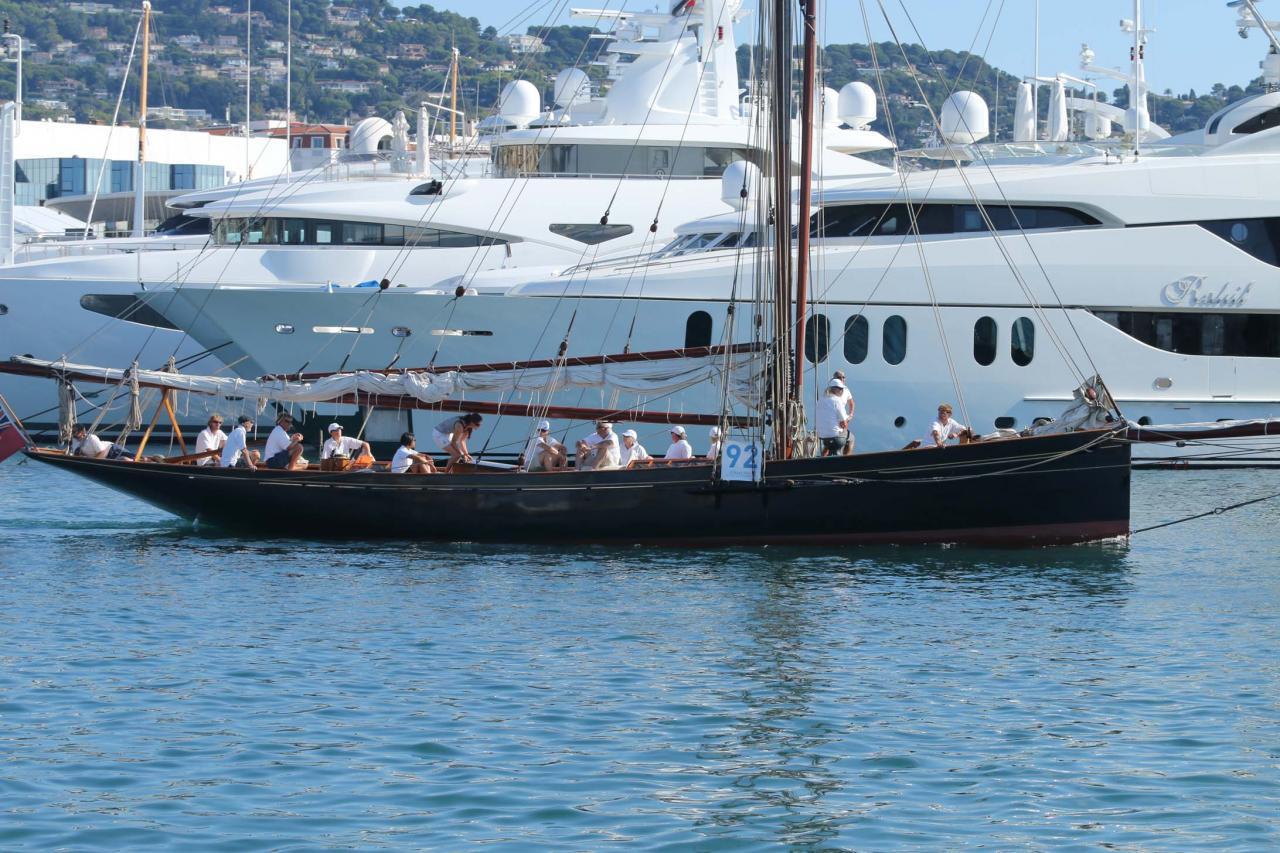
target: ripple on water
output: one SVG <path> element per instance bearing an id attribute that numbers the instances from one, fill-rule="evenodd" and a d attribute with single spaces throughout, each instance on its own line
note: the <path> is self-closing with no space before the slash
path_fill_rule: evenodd
<path id="1" fill-rule="evenodd" d="M 734 850 L 950 849 L 955 848 L 1280 850 L 1279 728 L 1280 564 L 1273 547 L 1280 505 L 1176 527 L 1125 546 L 1017 551 L 900 548 L 707 552 L 249 540 L 190 530 L 153 510 L 28 466 L 3 466 L 0 484 L 0 848 L 302 850 L 322 848 Z M 1135 522 L 1143 525 L 1201 509 L 1222 495 L 1267 492 L 1268 474 L 1160 472 L 1135 475 Z"/>

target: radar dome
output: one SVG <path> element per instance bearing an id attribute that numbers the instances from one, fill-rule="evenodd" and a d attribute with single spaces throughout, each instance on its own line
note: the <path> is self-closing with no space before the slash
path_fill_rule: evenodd
<path id="1" fill-rule="evenodd" d="M 986 137 L 989 133 L 989 111 L 986 103 L 977 93 L 970 91 L 958 91 L 947 98 L 943 105 L 939 119 L 941 136 L 946 143 L 964 145 L 976 142 Z"/>
<path id="2" fill-rule="evenodd" d="M 372 154 L 380 150 L 388 150 L 391 146 L 393 135 L 392 125 L 387 121 L 379 117 L 370 117 L 360 121 L 349 131 L 348 148 L 353 152 L 359 154 Z"/>
<path id="3" fill-rule="evenodd" d="M 756 194 L 760 182 L 761 174 L 759 168 L 748 161 L 738 160 L 728 165 L 722 175 L 721 182 L 721 197 L 724 202 L 735 209 L 740 210 L 744 209 L 750 197 Z M 745 189 L 747 196 L 742 197 Z"/>
<path id="4" fill-rule="evenodd" d="M 835 89 L 828 87 L 822 87 L 815 108 L 814 123 L 819 126 L 825 125 L 830 126 L 835 126 L 839 124 L 838 112 L 839 94 Z"/>
<path id="5" fill-rule="evenodd" d="M 838 116 L 841 122 L 856 130 L 866 129 L 877 117 L 877 104 L 874 92 L 868 84 L 860 81 L 847 83 L 840 91 L 838 97 Z"/>
<path id="6" fill-rule="evenodd" d="M 499 114 L 511 122 L 521 127 L 526 126 L 541 113 L 541 100 L 539 90 L 527 80 L 515 80 L 504 86 L 499 99 Z"/>
<path id="7" fill-rule="evenodd" d="M 590 82 L 587 73 L 578 68 L 569 67 L 561 70 L 556 76 L 553 91 L 553 97 L 555 105 L 566 109 L 590 99 Z"/>

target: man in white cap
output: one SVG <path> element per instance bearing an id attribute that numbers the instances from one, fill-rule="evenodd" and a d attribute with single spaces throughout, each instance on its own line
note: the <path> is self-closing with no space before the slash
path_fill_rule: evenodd
<path id="1" fill-rule="evenodd" d="M 621 467 L 628 467 L 634 462 L 643 462 L 653 458 L 639 442 L 637 432 L 633 429 L 628 429 L 622 433 L 622 446 L 620 451 Z"/>
<path id="2" fill-rule="evenodd" d="M 692 459 L 694 455 L 692 447 L 686 438 L 686 429 L 682 426 L 676 425 L 671 428 L 670 432 L 672 441 L 664 457 L 669 460 L 683 460 Z"/>
<path id="3" fill-rule="evenodd" d="M 839 378 L 833 378 L 821 398 L 817 401 L 815 415 L 817 435 L 822 444 L 822 456 L 844 455 L 849 439 L 849 419 L 843 400 L 844 383 Z"/>
<path id="4" fill-rule="evenodd" d="M 833 375 L 833 382 L 837 380 L 841 383 L 841 396 L 847 421 L 849 421 L 848 440 L 843 451 L 845 455 L 850 455 L 854 448 L 854 436 L 851 430 L 851 424 L 854 414 L 855 405 L 853 396 L 847 385 L 846 376 L 842 370 L 836 370 Z"/>
<path id="5" fill-rule="evenodd" d="M 610 421 L 601 420 L 595 423 L 596 428 L 594 433 L 577 442 L 577 469 L 582 470 L 600 470 L 617 468 L 621 465 L 620 444 Z"/>
<path id="6" fill-rule="evenodd" d="M 709 460 L 714 460 L 718 458 L 720 454 L 721 444 L 721 429 L 717 426 L 712 426 L 709 432 L 710 446 L 705 458 Z"/>
<path id="7" fill-rule="evenodd" d="M 324 442 L 321 453 L 321 460 L 327 460 L 335 457 L 340 459 L 355 458 L 364 454 L 372 455 L 369 443 L 353 437 L 344 437 L 341 424 L 335 422 L 328 426 L 329 439 Z"/>
<path id="8" fill-rule="evenodd" d="M 530 471 L 551 471 L 563 469 L 567 464 L 567 451 L 563 444 L 550 435 L 550 421 L 542 420 L 537 423 L 535 436 L 530 439 L 519 461 L 521 470 Z"/>

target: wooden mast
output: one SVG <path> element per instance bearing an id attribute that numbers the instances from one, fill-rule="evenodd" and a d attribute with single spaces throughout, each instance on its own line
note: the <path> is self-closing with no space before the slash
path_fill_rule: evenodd
<path id="1" fill-rule="evenodd" d="M 769 63 L 769 93 L 772 157 L 769 164 L 773 172 L 773 201 L 770 212 L 773 237 L 773 328 L 774 346 L 769 385 L 773 429 L 770 456 L 776 460 L 790 457 L 793 414 L 791 368 L 791 209 L 790 205 L 791 145 L 791 44 L 792 0 L 774 0 Z"/>
<path id="2" fill-rule="evenodd" d="M 799 207 L 797 239 L 795 331 L 794 393 L 796 405 L 802 405 L 802 394 L 804 366 L 809 263 L 812 175 L 813 168 L 814 106 L 816 67 L 816 36 L 817 0 L 799 0 L 802 12 L 803 44 L 802 89 L 799 120 L 801 145 L 798 201 Z"/>
<path id="3" fill-rule="evenodd" d="M 140 82 L 138 140 L 138 154 L 134 188 L 135 194 L 132 236 L 139 239 L 144 236 L 144 208 L 146 177 L 146 134 L 149 50 L 149 22 L 151 11 L 151 3 L 147 0 L 142 3 L 142 56 Z"/>

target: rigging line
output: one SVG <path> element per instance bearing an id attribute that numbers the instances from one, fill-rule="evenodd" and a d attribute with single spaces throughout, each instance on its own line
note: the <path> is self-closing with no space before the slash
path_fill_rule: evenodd
<path id="1" fill-rule="evenodd" d="M 529 178 L 510 179 L 490 221 L 488 231 L 493 234 L 498 217 L 502 215 L 501 226 L 505 226 L 507 220 L 514 212 L 515 206 L 527 188 Z M 410 252 L 419 247 L 423 235 L 418 233 L 412 241 L 407 241 L 389 263 L 384 277 L 390 279 L 400 275 L 408 261 Z M 491 242 L 486 245 L 478 246 L 461 275 L 462 284 L 480 271 L 478 266 L 495 244 Z M 433 224 L 441 206 L 437 203 L 426 206 L 417 223 L 419 230 L 425 224 Z M 532 145 L 550 144 L 559 127 L 539 127 Z M 443 175 L 449 189 L 468 177 L 462 170 L 458 170 L 452 175 Z M 575 65 L 581 63 L 590 43 L 588 38 L 580 50 Z M 555 16 L 560 15 L 563 6 L 570 0 L 559 0 Z M 606 7 L 596 19 L 597 26 L 611 0 L 607 0 Z M 478 136 L 470 145 L 479 146 Z M 443 190 L 438 198 L 443 198 L 447 191 Z M 549 22 L 544 28 L 544 34 L 550 27 Z M 542 142 L 545 135 L 548 139 Z M 531 58 L 524 61 L 532 62 Z"/>
<path id="2" fill-rule="evenodd" d="M 969 190 L 986 225 L 993 234 L 996 245 L 1019 287 L 1027 298 L 1030 309 L 1041 319 L 1051 340 L 1069 370 L 1074 373 L 1077 382 L 1083 382 L 1084 376 L 1061 340 L 1043 308 L 1007 252 L 982 204 L 963 169 L 957 168 L 956 172 Z M 881 1 L 880 6 L 886 22 L 904 60 L 910 67 L 910 61 Z M 935 113 L 926 101 L 925 105 L 936 127 L 940 127 Z M 912 76 L 922 100 L 926 97 L 917 77 Z"/>
<path id="3" fill-rule="evenodd" d="M 1221 515 L 1236 509 L 1280 498 L 1280 491 L 1267 495 L 1213 508 L 1207 511 L 1183 517 L 1157 524 L 1135 529 L 1130 531 L 1130 536 L 1165 528 L 1182 523 L 1216 515 Z"/>
<path id="4" fill-rule="evenodd" d="M 141 17 L 137 24 L 122 78 L 118 96 L 114 110 L 111 125 L 108 131 L 107 138 L 104 148 L 103 160 L 105 162 L 109 153 L 112 137 L 117 126 L 126 87 L 128 82 L 138 40 L 141 32 L 142 22 Z M 93 215 L 100 192 L 104 175 L 106 170 L 100 168 L 91 200 L 85 225 L 91 227 Z"/>
<path id="5" fill-rule="evenodd" d="M 629 147 L 627 157 L 623 165 L 623 172 L 618 178 L 611 197 L 606 207 L 604 218 L 607 218 L 610 212 L 629 169 L 630 164 L 639 145 L 644 131 L 648 126 L 649 120 L 657 102 L 657 97 L 651 99 L 647 106 L 644 118 L 635 134 L 635 138 Z M 672 41 L 672 48 L 660 79 L 666 81 L 673 63 L 680 51 L 683 40 L 688 31 L 691 14 L 686 12 L 679 35 Z"/>
<path id="6" fill-rule="evenodd" d="M 1027 296 L 1032 310 L 1041 318 L 1052 341 L 1069 368 L 1083 382 L 1084 376 L 1074 358 L 1066 348 L 1048 314 L 1014 263 L 978 195 L 964 169 L 958 167 L 956 171 L 968 190 L 993 237 L 995 243 L 1013 274 L 1018 285 Z M 1020 223 L 990 166 L 983 157 L 983 163 L 1011 213 L 1018 231 L 1022 235 L 1050 289 L 1082 348 L 1083 341 L 1045 269 Z M 883 0 L 878 0 L 887 25 L 906 61 L 905 51 L 883 6 Z M 903 10 L 923 48 L 923 40 L 910 14 L 903 5 Z M 925 103 L 935 127 L 941 128 L 936 115 L 926 99 Z M 1096 374 L 1097 369 L 1088 350 L 1084 348 L 1085 355 Z M 912 75 L 923 100 L 924 95 L 918 79 Z"/>
<path id="7" fill-rule="evenodd" d="M 530 186 L 531 179 L 528 175 L 510 182 L 503 200 L 496 208 L 489 224 L 489 229 L 504 228 L 516 209 L 516 205 Z M 472 279 L 481 272 L 480 265 L 483 261 L 479 258 L 480 253 L 475 253 L 462 274 L 462 279 L 464 283 Z M 540 144 L 545 131 L 549 131 L 545 145 L 550 145 L 554 140 L 557 131 L 561 128 L 558 125 L 540 128 L 533 144 Z M 597 30 L 601 21 L 608 13 L 608 6 L 614 0 L 606 0 L 596 17 L 592 30 Z M 588 37 L 584 42 L 573 67 L 581 63 L 591 41 Z M 513 190 L 517 196 L 508 205 L 507 201 Z"/>

